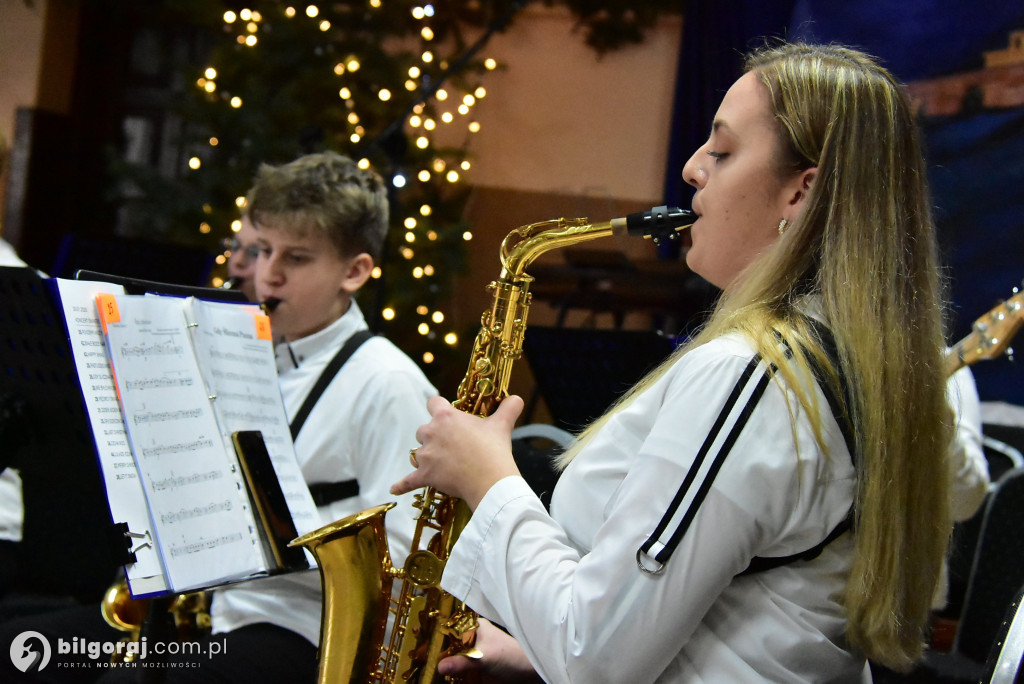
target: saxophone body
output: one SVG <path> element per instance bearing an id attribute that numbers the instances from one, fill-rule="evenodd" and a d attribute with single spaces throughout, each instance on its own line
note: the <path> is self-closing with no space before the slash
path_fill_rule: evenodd
<path id="1" fill-rule="evenodd" d="M 339 520 L 294 540 L 290 545 L 307 547 L 317 561 L 323 587 L 319 680 L 321 684 L 349 682 L 354 684 L 401 683 L 429 684 L 446 679 L 437 673 L 438 662 L 449 655 L 472 655 L 478 616 L 460 601 L 440 588 L 440 579 L 451 550 L 471 514 L 463 501 L 428 488 L 414 496 L 418 515 L 410 553 L 401 568 L 393 565 L 387 545 L 384 516 L 394 503 L 385 504 Z M 586 218 L 556 219 L 519 227 L 505 236 L 500 253 L 502 269 L 499 278 L 487 286 L 494 301 L 481 317 L 481 327 L 475 339 L 466 375 L 460 384 L 453 406 L 472 415 L 487 416 L 507 394 L 512 366 L 520 358 L 531 296 L 527 268 L 537 257 L 550 250 L 616 234 L 632 234 L 659 239 L 670 237 L 693 221 L 692 213 L 660 206 L 647 212 L 600 223 L 589 223 Z M 389 619 L 392 623 L 390 636 L 386 633 Z"/>

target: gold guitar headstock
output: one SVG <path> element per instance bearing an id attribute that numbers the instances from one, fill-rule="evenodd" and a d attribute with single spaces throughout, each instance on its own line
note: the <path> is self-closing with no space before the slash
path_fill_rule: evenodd
<path id="1" fill-rule="evenodd" d="M 1012 350 L 1009 345 L 1013 337 L 1024 323 L 1024 293 L 1014 287 L 1014 295 L 977 319 L 972 325 L 972 332 L 958 342 L 950 349 L 948 371 L 952 373 L 964 366 L 983 360 L 993 359 L 1005 353 L 1012 355 Z"/>

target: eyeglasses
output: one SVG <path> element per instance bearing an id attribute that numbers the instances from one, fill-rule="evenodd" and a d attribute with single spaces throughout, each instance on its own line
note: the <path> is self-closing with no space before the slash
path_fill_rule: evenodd
<path id="1" fill-rule="evenodd" d="M 257 259 L 259 254 L 259 246 L 252 244 L 244 247 L 236 237 L 225 238 L 222 243 L 222 250 L 229 251 L 233 254 L 237 253 L 241 250 L 241 255 L 248 259 L 253 260 Z"/>

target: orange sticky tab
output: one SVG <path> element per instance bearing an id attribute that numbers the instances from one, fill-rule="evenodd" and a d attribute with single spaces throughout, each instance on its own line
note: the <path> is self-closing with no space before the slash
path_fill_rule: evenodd
<path id="1" fill-rule="evenodd" d="M 107 334 L 107 328 L 108 324 L 120 322 L 121 319 L 119 310 L 115 296 L 108 294 L 99 294 L 96 298 L 98 311 L 104 334 Z"/>
<path id="2" fill-rule="evenodd" d="M 261 340 L 272 341 L 271 326 L 269 317 L 262 313 L 254 313 L 254 317 L 255 321 L 257 338 Z"/>

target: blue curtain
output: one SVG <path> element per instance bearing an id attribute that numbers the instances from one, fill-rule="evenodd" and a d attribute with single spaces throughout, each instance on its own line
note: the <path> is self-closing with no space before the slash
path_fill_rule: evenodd
<path id="1" fill-rule="evenodd" d="M 665 183 L 666 203 L 688 207 L 692 192 L 681 182 L 680 171 L 687 158 L 706 138 L 713 114 L 725 90 L 740 75 L 741 53 L 773 37 L 851 45 L 876 55 L 901 81 L 908 82 L 983 69 L 983 52 L 1007 47 L 1010 31 L 1024 29 L 1024 4 L 999 0 L 903 0 L 862 0 L 856 3 L 836 3 L 829 0 L 799 0 L 759 3 L 731 0 L 714 2 L 689 2 L 685 9 L 671 145 Z M 967 105 L 954 116 L 921 118 L 945 273 L 949 277 L 952 306 L 949 329 L 950 343 L 967 335 L 974 320 L 1008 297 L 1024 276 L 1024 105 L 1007 108 L 987 108 Z M 973 368 L 982 400 L 1024 404 L 1024 368 L 1006 358 L 978 363 Z M 1024 331 L 1018 345 L 1024 350 Z"/>

